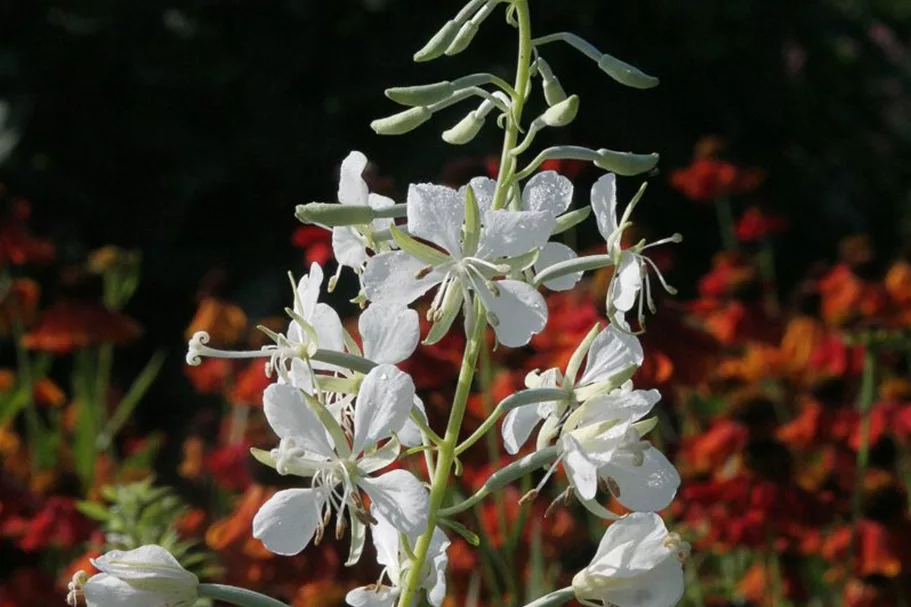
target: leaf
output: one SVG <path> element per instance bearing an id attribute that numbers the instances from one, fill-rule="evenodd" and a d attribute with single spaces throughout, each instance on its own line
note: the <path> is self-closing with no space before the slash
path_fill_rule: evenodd
<path id="1" fill-rule="evenodd" d="M 160 350 L 154 354 L 136 378 L 125 395 L 121 400 L 104 429 L 97 439 L 97 448 L 101 450 L 106 449 L 130 417 L 138 404 L 149 389 L 160 371 L 166 357 L 165 352 Z"/>
<path id="2" fill-rule="evenodd" d="M 76 505 L 77 510 L 89 518 L 98 521 L 104 522 L 109 520 L 111 515 L 108 508 L 101 504 L 95 502 L 85 501 L 78 501 Z"/>
<path id="3" fill-rule="evenodd" d="M 439 266 L 449 260 L 449 257 L 443 253 L 415 239 L 405 232 L 393 226 L 390 226 L 390 231 L 395 241 L 402 250 L 418 260 L 431 266 Z"/>
<path id="4" fill-rule="evenodd" d="M 463 524 L 451 519 L 441 518 L 439 521 L 440 525 L 447 527 L 461 536 L 471 545 L 475 547 L 479 546 L 481 542 L 480 538 L 477 534 L 470 530 Z"/>

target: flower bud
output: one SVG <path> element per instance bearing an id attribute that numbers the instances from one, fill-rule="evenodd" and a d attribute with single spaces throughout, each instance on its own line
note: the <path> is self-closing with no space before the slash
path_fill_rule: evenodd
<path id="1" fill-rule="evenodd" d="M 608 54 L 603 54 L 598 61 L 598 67 L 618 82 L 630 87 L 640 89 L 647 89 L 655 87 L 659 84 L 659 79 L 646 74 L 637 68 L 622 61 Z"/>
<path id="2" fill-rule="evenodd" d="M 539 57 L 537 60 L 538 71 L 542 78 L 542 83 L 544 95 L 548 106 L 551 107 L 565 100 L 567 96 L 559 80 L 554 74 L 547 63 L 543 58 Z"/>
<path id="3" fill-rule="evenodd" d="M 479 117 L 477 111 L 470 111 L 464 118 L 451 128 L 443 132 L 442 137 L 444 141 L 453 145 L 462 145 L 471 141 L 478 133 L 485 122 L 483 118 Z"/>
<path id="4" fill-rule="evenodd" d="M 452 56 L 460 53 L 466 49 L 473 40 L 478 31 L 479 27 L 475 20 L 470 20 L 461 27 L 452 42 L 445 51 L 446 56 Z"/>
<path id="5" fill-rule="evenodd" d="M 442 81 L 436 83 L 406 87 L 396 87 L 390 88 L 385 91 L 385 95 L 390 99 L 405 106 L 427 106 L 445 100 L 453 94 L 453 87 L 451 82 L 447 81 Z"/>
<path id="6" fill-rule="evenodd" d="M 413 59 L 416 62 L 423 62 L 435 59 L 442 55 L 448 48 L 456 36 L 459 32 L 459 24 L 453 20 L 449 20 L 444 25 L 427 43 L 425 46 L 414 54 Z"/>
<path id="7" fill-rule="evenodd" d="M 604 149 L 599 149 L 597 158 L 593 161 L 596 166 L 623 176 L 631 176 L 643 173 L 651 170 L 657 165 L 659 158 L 658 153 L 646 154 L 637 154 L 626 152 L 620 152 Z"/>
<path id="8" fill-rule="evenodd" d="M 426 107 L 422 106 L 417 106 L 390 116 L 372 121 L 370 126 L 377 134 L 384 135 L 398 135 L 406 133 L 416 128 L 428 120 L 432 116 L 432 112 Z"/>
<path id="9" fill-rule="evenodd" d="M 307 204 L 297 205 L 295 215 L 298 220 L 306 224 L 316 224 L 331 227 L 369 224 L 375 217 L 374 211 L 371 207 L 364 205 L 350 205 L 312 202 Z"/>
<path id="10" fill-rule="evenodd" d="M 565 126 L 571 123 L 577 115 L 579 103 L 579 99 L 578 95 L 573 95 L 551 107 L 541 116 L 541 120 L 549 127 L 560 127 Z"/>

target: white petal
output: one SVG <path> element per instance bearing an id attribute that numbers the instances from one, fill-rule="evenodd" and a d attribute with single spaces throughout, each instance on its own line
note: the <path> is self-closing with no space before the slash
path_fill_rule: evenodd
<path id="1" fill-rule="evenodd" d="M 321 514 L 325 500 L 324 495 L 313 489 L 289 489 L 278 492 L 262 505 L 253 520 L 253 536 L 261 541 L 270 552 L 287 556 L 298 554 L 309 544 L 322 518 Z"/>
<path id="2" fill-rule="evenodd" d="M 399 571 L 400 565 L 400 532 L 382 517 L 376 517 L 377 523 L 371 526 L 371 537 L 377 553 L 377 563 L 391 569 L 395 575 L 390 576 L 395 580 Z"/>
<path id="3" fill-rule="evenodd" d="M 636 466 L 622 458 L 614 458 L 611 463 L 602 467 L 599 474 L 603 477 L 610 477 L 614 479 L 620 491 L 616 497 L 618 501 L 628 509 L 641 512 L 654 512 L 666 508 L 673 499 L 680 484 L 680 477 L 676 469 L 660 451 L 655 448 L 644 451 L 644 463 L 640 466 Z"/>
<path id="4" fill-rule="evenodd" d="M 591 204 L 596 218 L 598 230 L 606 241 L 618 227 L 616 186 L 616 178 L 614 174 L 608 173 L 599 178 L 591 189 Z"/>
<path id="5" fill-rule="evenodd" d="M 495 282 L 499 294 L 495 295 L 485 286 L 474 280 L 472 284 L 482 300 L 484 306 L 493 316 L 488 315 L 499 342 L 507 347 L 518 347 L 526 345 L 533 335 L 543 330 L 547 321 L 547 307 L 543 298 L 537 290 L 524 282 L 513 280 L 503 280 Z"/>
<path id="6" fill-rule="evenodd" d="M 475 177 L 470 180 L 468 185 L 471 186 L 477 201 L 479 209 L 482 215 L 487 211 L 492 209 L 496 188 L 496 181 L 486 177 Z M 464 200 L 466 186 L 464 186 L 458 190 Z"/>
<path id="7" fill-rule="evenodd" d="M 300 390 L 284 384 L 272 384 L 264 391 L 264 411 L 268 422 L 280 439 L 294 439 L 298 446 L 326 457 L 334 456 L 334 450 L 327 437 L 325 428 L 314 413 L 308 407 Z"/>
<path id="8" fill-rule="evenodd" d="M 375 367 L 365 376 L 359 390 L 355 408 L 354 431 L 352 450 L 355 454 L 400 430 L 409 416 L 415 394 L 414 383 L 408 374 L 389 364 L 383 364 Z"/>
<path id="9" fill-rule="evenodd" d="M 410 414 L 402 428 L 398 433 L 399 441 L 406 447 L 414 447 L 422 444 L 423 433 L 417 423 L 413 421 Z M 417 409 L 417 413 L 426 425 L 427 419 L 423 402 L 417 395 L 415 397 L 412 410 Z"/>
<path id="10" fill-rule="evenodd" d="M 302 277 L 298 284 L 294 308 L 295 312 L 308 321 L 313 318 L 323 279 L 323 272 L 321 267 L 318 263 L 312 262 L 310 269 L 309 274 Z"/>
<path id="11" fill-rule="evenodd" d="M 463 195 L 448 187 L 430 184 L 412 184 L 409 188 L 407 199 L 407 221 L 409 233 L 414 236 L 422 238 L 443 248 L 453 255 L 458 255 L 461 250 L 460 234 L 464 219 L 464 211 L 465 200 Z"/>
<path id="12" fill-rule="evenodd" d="M 430 572 L 424 583 L 428 602 L 435 607 L 440 607 L 445 599 L 447 587 L 446 584 L 446 568 L 448 564 L 448 557 L 444 551 L 433 558 Z"/>
<path id="13" fill-rule="evenodd" d="M 528 438 L 535 427 L 542 419 L 538 413 L 538 407 L 535 405 L 526 405 L 515 408 L 508 412 L 504 419 L 502 427 L 502 434 L 506 450 L 509 454 L 514 455 L 519 451 Z"/>
<path id="14" fill-rule="evenodd" d="M 429 508 L 429 496 L 425 488 L 413 474 L 404 470 L 394 470 L 376 478 L 362 477 L 357 482 L 370 497 L 374 513 L 384 518 L 394 527 L 412 538 L 416 537 L 426 531 Z"/>
<path id="15" fill-rule="evenodd" d="M 627 251 L 623 251 L 610 286 L 608 297 L 613 307 L 625 313 L 633 308 L 638 294 L 642 287 L 642 278 L 640 264 L 634 255 Z"/>
<path id="16" fill-rule="evenodd" d="M 416 278 L 417 274 L 425 269 L 426 264 L 402 251 L 393 251 L 380 254 L 369 259 L 362 277 L 362 283 L 368 299 L 373 302 L 387 302 L 405 305 L 414 301 L 435 285 L 442 281 L 443 275 L 436 271 L 432 271 L 421 279 Z"/>
<path id="17" fill-rule="evenodd" d="M 365 587 L 356 588 L 348 592 L 345 599 L 347 603 L 353 607 L 391 607 L 396 604 L 398 597 L 400 593 L 400 589 L 387 586 L 382 586 L 378 588 L 371 586 Z"/>
<path id="18" fill-rule="evenodd" d="M 573 191 L 572 182 L 567 178 L 554 171 L 545 171 L 537 174 L 528 181 L 522 193 L 523 205 L 523 210 L 546 211 L 556 216 L 567 210 L 572 201 Z"/>
<path id="19" fill-rule="evenodd" d="M 290 369 L 287 377 L 289 385 L 304 391 L 312 395 L 316 389 L 310 369 L 305 361 L 301 359 L 296 358 L 291 360 Z M 283 378 L 279 376 L 278 383 L 285 383 Z"/>
<path id="20" fill-rule="evenodd" d="M 571 483 L 582 498 L 588 500 L 593 499 L 597 491 L 597 466 L 587 457 L 578 443 L 570 434 L 562 436 L 561 442 L 564 452 L 563 462 L 564 468 Z"/>
<path id="21" fill-rule="evenodd" d="M 522 211 L 490 210 L 483 215 L 483 226 L 477 257 L 488 260 L 517 256 L 544 247 L 555 225 L 555 219 L 551 214 L 541 211 Z"/>
<path id="22" fill-rule="evenodd" d="M 535 272 L 539 273 L 548 267 L 564 261 L 574 259 L 578 256 L 571 248 L 561 243 L 553 242 L 548 242 L 541 250 L 537 259 L 534 265 Z M 549 280 L 543 283 L 548 289 L 555 291 L 564 291 L 571 290 L 582 277 L 584 272 L 577 272 L 572 274 Z"/>
<path id="23" fill-rule="evenodd" d="M 338 314 L 332 307 L 324 303 L 317 303 L 312 320 L 312 324 L 317 335 L 317 344 L 320 349 L 340 352 L 344 352 L 344 330 Z M 318 361 L 311 361 L 312 366 L 316 369 L 338 368 Z"/>
<path id="24" fill-rule="evenodd" d="M 358 326 L 363 343 L 364 357 L 378 363 L 396 364 L 408 358 L 414 353 L 420 338 L 418 313 L 399 304 L 389 304 L 380 303 L 369 306 L 359 317 Z"/>
<path id="25" fill-rule="evenodd" d="M 641 366 L 644 359 L 643 349 L 636 336 L 621 330 L 612 325 L 601 332 L 594 340 L 588 353 L 585 370 L 578 384 L 583 386 L 606 380 L 631 366 Z"/>
<path id="26" fill-rule="evenodd" d="M 381 209 L 390 207 L 395 205 L 394 201 L 388 197 L 372 193 L 370 193 L 367 202 L 368 206 L 374 209 Z M 372 226 L 375 231 L 379 231 L 387 229 L 396 222 L 391 218 L 378 218 L 373 220 Z"/>
<path id="27" fill-rule="evenodd" d="M 673 558 L 672 549 L 664 543 L 669 533 L 658 514 L 634 512 L 614 522 L 604 534 L 589 569 L 602 575 L 618 577 L 630 577 L 643 574 L 655 568 L 668 558 Z"/>
<path id="28" fill-rule="evenodd" d="M 365 546 L 367 526 L 356 516 L 351 515 L 349 519 L 350 521 L 350 531 L 351 537 L 349 553 L 345 566 L 350 567 L 357 563 L 362 555 Z"/>
<path id="29" fill-rule="evenodd" d="M 368 474 L 384 468 L 390 465 L 397 458 L 400 451 L 400 443 L 394 436 L 381 447 L 371 453 L 360 458 L 357 463 L 358 468 L 364 473 Z"/>
<path id="30" fill-rule="evenodd" d="M 355 229 L 349 226 L 341 226 L 332 228 L 332 243 L 333 253 L 338 263 L 345 266 L 355 269 L 359 269 L 367 260 L 367 253 L 364 239 Z"/>
<path id="31" fill-rule="evenodd" d="M 338 192 L 338 199 L 342 204 L 357 205 L 367 205 L 368 187 L 362 177 L 363 172 L 367 164 L 367 158 L 360 151 L 352 151 L 343 161 L 341 165 Z"/>
<path id="32" fill-rule="evenodd" d="M 139 590 L 129 585 L 126 581 L 110 575 L 102 573 L 91 577 L 83 587 L 87 607 L 162 607 L 165 600 L 159 592 Z"/>
<path id="33" fill-rule="evenodd" d="M 182 579 L 196 579 L 196 576 L 186 571 L 169 551 L 158 545 L 145 545 L 129 551 L 112 550 L 92 560 L 92 564 L 101 571 L 126 580 L 138 580 L 164 576 Z"/>
<path id="34" fill-rule="evenodd" d="M 609 589 L 600 597 L 608 604 L 612 604 L 618 607 L 675 607 L 684 595 L 684 579 L 682 566 L 675 558 L 669 558 L 650 571 L 637 578 L 633 584 Z"/>
<path id="35" fill-rule="evenodd" d="M 585 412 L 579 417 L 579 427 L 610 420 L 616 420 L 625 424 L 637 421 L 649 413 L 660 399 L 660 392 L 654 389 L 646 391 L 642 390 L 618 390 L 606 395 L 598 396 L 588 401 L 583 405 Z"/>

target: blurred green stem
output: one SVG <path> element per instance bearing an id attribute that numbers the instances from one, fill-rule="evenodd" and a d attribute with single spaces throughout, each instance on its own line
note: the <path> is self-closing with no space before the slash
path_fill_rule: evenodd
<path id="1" fill-rule="evenodd" d="M 262 594 L 249 590 L 232 586 L 219 584 L 201 584 L 197 587 L 199 596 L 213 599 L 241 607 L 289 607 L 287 604 Z"/>
<path id="2" fill-rule="evenodd" d="M 734 218 L 729 196 L 719 196 L 714 200 L 714 204 L 721 238 L 725 250 L 730 251 L 738 251 L 738 246 L 735 230 Z"/>
<path id="3" fill-rule="evenodd" d="M 857 526 L 862 515 L 864 480 L 869 461 L 870 417 L 871 408 L 875 397 L 876 381 L 876 354 L 871 343 L 866 343 L 864 354 L 864 363 L 859 400 L 857 405 L 860 416 L 859 444 L 856 459 L 856 475 L 854 492 L 852 496 L 852 530 L 851 555 L 854 559 L 858 541 Z"/>

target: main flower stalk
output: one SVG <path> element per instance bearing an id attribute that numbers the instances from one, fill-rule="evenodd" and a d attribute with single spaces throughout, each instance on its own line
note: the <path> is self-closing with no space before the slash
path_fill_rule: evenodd
<path id="1" fill-rule="evenodd" d="M 474 323 L 467 340 L 452 408 L 443 440 L 438 446 L 438 456 L 435 472 L 431 481 L 429 518 L 427 530 L 419 537 L 413 550 L 414 558 L 398 601 L 398 607 L 410 607 L 420 586 L 429 549 L 455 461 L 460 432 L 481 348 L 483 344 L 486 322 L 484 310 L 476 298 L 473 303 Z M 530 18 L 527 0 L 513 0 L 511 4 L 514 9 L 519 35 L 518 62 L 514 87 L 516 94 L 512 101 L 512 112 L 506 123 L 503 146 L 493 204 L 494 209 L 504 208 L 507 194 L 515 178 L 516 159 L 509 153 L 516 147 L 524 103 L 530 83 L 530 68 L 532 53 Z"/>

